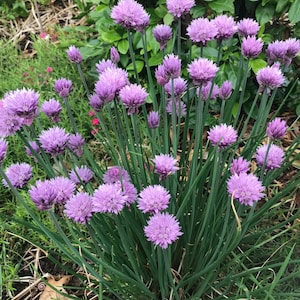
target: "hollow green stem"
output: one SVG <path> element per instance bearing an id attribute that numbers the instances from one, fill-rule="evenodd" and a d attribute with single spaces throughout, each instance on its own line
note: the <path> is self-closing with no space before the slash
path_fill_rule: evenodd
<path id="1" fill-rule="evenodd" d="M 76 63 L 78 71 L 82 82 L 85 90 L 86 95 L 88 98 L 90 94 L 89 89 L 86 82 L 82 69 L 80 63 L 78 63 L 77 65 Z"/>
<path id="2" fill-rule="evenodd" d="M 168 249 L 162 249 L 164 259 L 165 267 L 165 272 L 167 275 L 171 286 L 170 297 L 169 299 L 174 299 L 174 296 L 176 300 L 180 300 L 180 298 L 177 290 L 175 286 L 173 277 L 172 276 L 171 262 L 171 258 L 170 256 L 171 254 L 170 249 L 166 248 Z"/>
<path id="3" fill-rule="evenodd" d="M 264 170 L 265 172 L 268 157 L 270 149 L 272 144 L 272 140 L 270 140 L 270 142 L 268 144 L 264 159 L 263 164 L 261 168 L 260 175 L 260 180 L 262 183 L 264 175 Z"/>
<path id="4" fill-rule="evenodd" d="M 177 33 L 177 54 L 180 59 L 181 53 L 181 18 L 178 18 L 178 22 L 177 24 L 178 28 Z"/>
<path id="5" fill-rule="evenodd" d="M 135 58 L 133 47 L 133 42 L 132 33 L 131 31 L 127 29 L 128 42 L 129 46 L 129 51 L 131 59 L 133 66 L 135 76 L 137 84 L 141 83 L 140 82 L 139 77 L 137 70 L 137 68 Z"/>
<path id="6" fill-rule="evenodd" d="M 237 123 L 238 122 L 242 107 L 244 100 L 244 98 L 246 87 L 248 76 L 249 62 L 249 58 L 246 62 L 245 68 L 246 72 L 242 80 L 241 91 L 239 100 L 238 105 L 237 114 L 236 114 L 233 126 L 235 127 Z"/>
<path id="7" fill-rule="evenodd" d="M 72 125 L 72 128 L 74 132 L 78 132 L 77 126 L 72 112 L 71 108 L 69 104 L 68 98 L 64 97 L 63 98 L 63 99 L 65 106 L 66 107 L 68 116 Z"/>
<path id="8" fill-rule="evenodd" d="M 158 107 L 154 85 L 152 76 L 150 68 L 148 61 L 147 45 L 146 34 L 142 34 L 142 40 L 144 52 L 145 66 L 146 66 L 147 76 L 150 92 L 151 99 L 153 104 L 154 110 L 157 111 Z"/>
<path id="9" fill-rule="evenodd" d="M 89 233 L 93 241 L 93 245 L 94 245 L 98 255 L 100 258 L 102 262 L 103 260 L 103 252 L 100 248 L 98 244 L 98 242 L 94 231 L 92 227 L 88 222 L 86 225 Z M 99 282 L 99 295 L 98 293 L 99 298 L 97 299 L 102 300 L 103 300 L 103 284 L 101 280 Z M 99 274 L 103 279 L 103 265 L 101 262 L 99 265 Z"/>

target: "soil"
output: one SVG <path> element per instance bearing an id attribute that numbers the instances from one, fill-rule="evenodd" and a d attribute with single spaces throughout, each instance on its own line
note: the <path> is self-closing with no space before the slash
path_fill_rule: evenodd
<path id="1" fill-rule="evenodd" d="M 77 7 L 72 0 L 50 0 L 49 4 L 45 6 L 39 4 L 35 6 L 35 1 L 27 1 L 25 0 L 27 9 L 29 13 L 27 17 L 10 20 L 6 20 L 0 17 L 0 37 L 13 43 L 22 51 L 25 56 L 32 52 L 32 36 L 37 36 L 44 33 L 51 35 L 55 32 L 55 26 L 62 27 L 70 25 L 79 25 L 84 24 L 86 18 L 78 18 L 78 12 Z"/>

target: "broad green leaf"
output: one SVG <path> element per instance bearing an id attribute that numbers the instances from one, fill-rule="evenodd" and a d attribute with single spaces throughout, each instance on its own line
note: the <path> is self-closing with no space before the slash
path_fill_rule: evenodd
<path id="1" fill-rule="evenodd" d="M 97 49 L 98 48 L 92 47 L 81 47 L 80 50 L 81 56 L 82 54 L 83 59 L 86 59 L 92 57 L 99 56 L 103 55 L 103 49 L 102 47 Z"/>
<path id="2" fill-rule="evenodd" d="M 261 37 L 264 43 L 264 44 L 268 44 L 274 41 L 274 36 L 270 34 L 263 34 Z"/>
<path id="3" fill-rule="evenodd" d="M 229 12 L 233 14 L 234 12 L 234 5 L 233 0 L 217 0 L 212 2 L 211 2 L 208 4 L 211 9 L 215 11 L 215 12 L 219 14 L 225 12 Z"/>
<path id="4" fill-rule="evenodd" d="M 101 37 L 102 38 L 104 42 L 111 43 L 118 41 L 122 38 L 121 37 L 116 31 L 109 31 L 105 32 L 102 32 Z"/>
<path id="5" fill-rule="evenodd" d="M 190 12 L 193 17 L 194 18 L 198 18 L 204 15 L 205 11 L 205 7 L 203 6 L 194 6 L 191 10 Z"/>
<path id="6" fill-rule="evenodd" d="M 159 65 L 160 63 L 161 65 L 162 59 L 162 55 L 160 52 L 156 54 L 151 56 L 152 57 L 150 57 L 148 62 L 150 67 Z"/>
<path id="7" fill-rule="evenodd" d="M 101 1 L 97 0 L 96 1 L 98 1 L 100 3 L 105 3 L 103 4 L 109 5 L 110 4 L 110 0 L 99 0 Z M 94 0 L 94 1 L 95 1 L 95 0 Z"/>
<path id="8" fill-rule="evenodd" d="M 276 13 L 283 13 L 284 11 L 284 10 L 289 3 L 291 1 L 287 0 L 279 0 L 277 3 L 277 4 L 275 9 Z"/>
<path id="9" fill-rule="evenodd" d="M 92 3 L 96 5 L 100 4 L 101 2 L 106 4 L 107 6 L 109 3 L 109 1 L 94 0 L 89 0 L 88 2 Z"/>
<path id="10" fill-rule="evenodd" d="M 258 58 L 259 59 L 256 59 L 250 60 L 250 66 L 254 73 L 257 74 L 258 70 L 262 68 L 266 67 L 267 63 L 267 62 L 263 60 Z"/>
<path id="11" fill-rule="evenodd" d="M 235 87 L 237 83 L 237 67 L 236 65 L 232 63 L 233 64 L 223 64 L 223 65 L 220 69 L 220 78 L 222 78 L 221 82 L 227 80 L 231 81 L 233 87 Z"/>
<path id="12" fill-rule="evenodd" d="M 129 56 L 127 55 L 121 55 L 120 57 L 120 61 L 123 68 L 125 68 L 127 65 L 129 61 Z"/>
<path id="13" fill-rule="evenodd" d="M 72 28 L 72 30 L 80 32 L 94 32 L 94 29 L 89 26 L 74 26 L 76 27 Z"/>
<path id="14" fill-rule="evenodd" d="M 151 50 L 155 53 L 157 53 L 159 50 L 160 46 L 159 44 L 155 39 L 152 32 L 152 28 L 148 28 L 146 32 L 147 46 L 147 51 L 151 51 Z"/>
<path id="15" fill-rule="evenodd" d="M 232 110 L 232 114 L 235 118 L 237 116 L 238 108 L 238 104 L 239 103 L 235 102 Z"/>
<path id="16" fill-rule="evenodd" d="M 169 25 L 171 25 L 174 19 L 173 15 L 172 15 L 168 13 L 164 16 L 163 20 L 164 22 L 164 24 Z"/>
<path id="17" fill-rule="evenodd" d="M 146 99 L 146 103 L 150 104 L 153 103 L 153 100 L 149 94 Z"/>
<path id="18" fill-rule="evenodd" d="M 269 4 L 265 6 L 262 6 L 261 4 L 257 7 L 256 12 L 256 18 L 260 25 L 261 24 L 265 24 L 269 22 L 272 18 L 274 15 L 275 9 L 273 5 L 274 4 Z"/>
<path id="19" fill-rule="evenodd" d="M 128 39 L 119 41 L 117 46 L 118 50 L 121 54 L 126 54 L 129 48 L 129 45 L 127 40 Z"/>
<path id="20" fill-rule="evenodd" d="M 296 113 L 299 117 L 300 115 L 300 104 L 298 104 L 296 108 Z"/>
<path id="21" fill-rule="evenodd" d="M 264 6 L 271 1 L 269 0 L 262 0 L 262 6 Z"/>
<path id="22" fill-rule="evenodd" d="M 204 57 L 211 59 L 216 59 L 218 55 L 218 50 L 216 48 L 208 47 L 204 47 L 203 49 L 203 53 Z"/>
<path id="23" fill-rule="evenodd" d="M 141 72 L 144 66 L 144 62 L 142 61 L 138 61 L 140 60 L 136 61 L 136 66 L 138 74 L 139 73 Z M 126 67 L 127 71 L 132 71 L 134 70 L 133 65 L 131 62 L 127 67 L 127 69 Z"/>
<path id="24" fill-rule="evenodd" d="M 96 12 L 100 12 L 105 9 L 108 9 L 108 6 L 104 4 L 99 4 L 101 5 L 97 5 L 97 7 L 95 9 Z"/>
<path id="25" fill-rule="evenodd" d="M 107 7 L 102 7 L 98 6 L 97 9 L 93 10 L 95 11 L 90 12 L 89 16 L 95 21 L 97 21 L 99 18 L 103 17 L 103 13 L 102 10 Z"/>
<path id="26" fill-rule="evenodd" d="M 295 0 L 292 4 L 289 10 L 288 14 L 289 18 L 292 23 L 296 23 L 300 21 L 300 0 Z"/>
<path id="27" fill-rule="evenodd" d="M 162 18 L 167 14 L 167 10 L 165 6 L 161 5 L 159 5 L 159 6 L 154 9 L 156 10 L 154 10 L 156 15 L 160 18 Z"/>

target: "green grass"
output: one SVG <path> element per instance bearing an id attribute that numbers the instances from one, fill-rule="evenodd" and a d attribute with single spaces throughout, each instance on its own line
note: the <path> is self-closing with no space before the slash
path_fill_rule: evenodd
<path id="1" fill-rule="evenodd" d="M 67 43 L 75 38 L 60 31 L 59 34 L 60 41 L 54 44 L 38 38 L 34 41 L 33 55 L 29 57 L 24 57 L 23 53 L 13 45 L 4 41 L 0 41 L 0 80 L 1 84 L 0 99 L 9 91 L 25 87 L 33 89 L 40 93 L 40 102 L 54 98 L 58 100 L 58 96 L 54 92 L 53 87 L 55 80 L 64 77 L 72 80 L 74 88 L 69 100 L 71 107 L 75 113 L 76 120 L 80 129 L 80 133 L 88 139 L 92 139 L 91 130 L 91 118 L 87 115 L 90 109 L 88 100 L 84 93 L 84 90 L 78 75 L 76 67 L 69 62 L 66 52 Z M 9 291 L 12 296 L 14 293 L 13 280 L 18 278 L 21 267 L 25 264 L 24 259 L 24 253 L 34 244 L 54 250 L 56 247 L 38 232 L 31 228 L 28 228 L 15 220 L 24 221 L 30 221 L 28 214 L 12 195 L 9 189 L 0 184 L 0 225 L 1 229 L 0 236 L 0 295 Z M 8 158 L 4 162 L 2 167 L 4 168 L 12 163 L 21 162 L 26 162 L 30 163 L 32 158 L 27 157 L 23 143 L 15 136 L 7 137 L 9 143 Z M 71 130 L 66 112 L 61 114 L 61 122 L 57 125 Z M 38 167 L 34 167 L 34 175 L 35 179 L 42 179 L 43 173 Z M 49 121 L 45 115 L 40 120 L 48 126 L 54 126 Z M 52 227 L 52 224 L 46 215 L 42 218 L 46 225 Z M 52 72 L 47 72 L 48 67 L 52 68 Z"/>

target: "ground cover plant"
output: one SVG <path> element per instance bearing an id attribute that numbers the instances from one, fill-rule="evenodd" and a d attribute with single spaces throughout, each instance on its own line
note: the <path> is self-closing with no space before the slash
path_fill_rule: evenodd
<path id="1" fill-rule="evenodd" d="M 114 46 L 110 50 L 110 58 L 99 61 L 95 67 L 98 77 L 95 83 L 86 82 L 82 67 L 82 55 L 77 47 L 71 45 L 64 57 L 77 70 L 80 81 L 67 78 L 58 78 L 53 83 L 55 98 L 40 102 L 41 94 L 30 87 L 14 89 L 3 95 L 0 119 L 2 183 L 25 209 L 32 219 L 21 222 L 51 241 L 51 247 L 41 243 L 49 258 L 68 274 L 78 279 L 82 284 L 62 292 L 53 286 L 57 296 L 89 298 L 83 291 L 89 291 L 100 299 L 297 299 L 300 291 L 295 288 L 281 289 L 288 281 L 296 284 L 299 268 L 297 237 L 298 211 L 289 207 L 299 185 L 300 175 L 292 170 L 299 159 L 299 140 L 297 120 L 288 123 L 278 115 L 298 84 L 291 75 L 293 68 L 292 61 L 299 54 L 300 42 L 294 38 L 264 44 L 258 23 L 252 19 L 243 19 L 238 22 L 226 15 L 193 18 L 186 27 L 186 34 L 182 32 L 181 22 L 194 6 L 194 1 L 185 1 L 185 5 L 178 6 L 175 1 L 167 1 L 166 9 L 172 17 L 172 27 L 165 24 L 155 26 L 149 31 L 150 16 L 141 5 L 133 0 L 123 0 L 111 8 L 110 16 L 127 38 L 129 58 L 125 61 Z M 85 138 L 88 131 L 84 129 L 75 104 L 80 102 L 76 96 L 81 90 L 85 91 L 94 118 L 94 138 L 110 158 L 102 161 L 88 145 Z M 17 138 L 22 141 L 28 155 L 25 162 L 10 161 L 8 139 Z M 148 60 L 148 44 L 160 49 L 161 62 L 152 70 Z M 275 245 L 286 237 L 286 243 L 265 253 L 271 243 Z M 294 138 L 284 149 L 283 138 L 289 135 Z M 282 176 L 290 170 L 293 174 L 281 185 Z M 134 47 L 137 40 L 141 42 L 137 56 Z M 145 62 L 140 69 L 137 63 L 137 57 Z M 66 115 L 69 123 L 61 122 L 62 113 Z M 277 97 L 283 101 L 273 109 Z M 270 222 L 279 211 L 282 217 Z M 49 215 L 47 223 L 40 217 Z M 150 32 L 154 37 L 149 41 Z"/>

